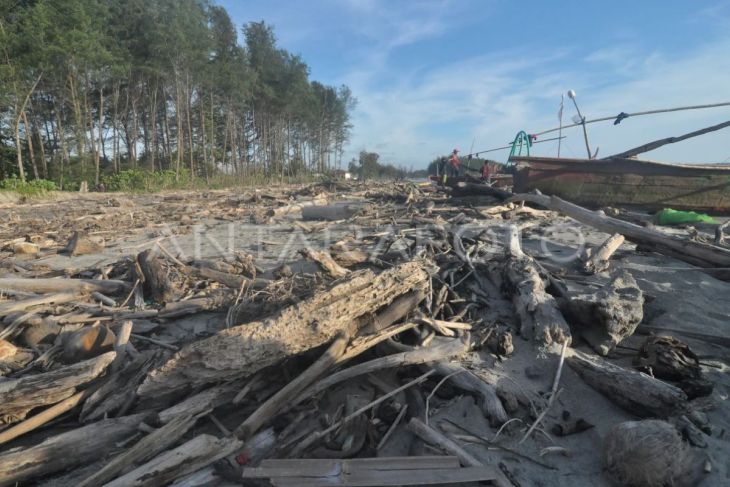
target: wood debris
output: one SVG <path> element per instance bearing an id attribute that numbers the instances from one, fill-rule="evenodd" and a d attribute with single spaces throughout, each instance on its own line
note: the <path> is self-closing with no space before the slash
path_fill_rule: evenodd
<path id="1" fill-rule="evenodd" d="M 697 266 L 704 286 L 727 291 L 727 283 L 713 279 L 730 266 L 722 235 L 714 246 L 690 235 L 667 234 L 543 195 L 517 195 L 473 181 L 460 181 L 447 188 L 408 183 L 346 183 L 272 187 L 262 191 L 219 191 L 127 196 L 81 195 L 58 212 L 41 202 L 4 208 L 13 224 L 0 226 L 0 485 L 195 486 L 267 481 L 272 485 L 415 485 L 488 481 L 500 487 L 575 479 L 584 486 L 600 474 L 601 432 L 633 416 L 667 419 L 691 444 L 723 448 L 713 422 L 724 421 L 716 395 L 727 340 L 720 332 L 680 326 L 659 306 L 667 300 L 657 273 L 678 264 L 655 251 Z M 574 225 L 589 235 L 591 249 L 564 260 L 552 258 L 577 241 L 551 237 L 557 223 Z M 726 475 L 722 466 L 702 475 Z M 521 205 L 524 200 L 552 211 Z M 635 334 L 652 332 L 642 343 Z"/>

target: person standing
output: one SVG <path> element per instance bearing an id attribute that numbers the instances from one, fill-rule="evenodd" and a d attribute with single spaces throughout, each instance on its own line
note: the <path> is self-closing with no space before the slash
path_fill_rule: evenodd
<path id="1" fill-rule="evenodd" d="M 461 164 L 458 155 L 459 149 L 455 148 L 452 153 L 451 157 L 449 159 L 450 176 L 459 176 L 461 171 Z"/>
<path id="2" fill-rule="evenodd" d="M 488 184 L 491 182 L 491 169 L 489 165 L 489 162 L 485 160 L 481 171 L 481 179 Z"/>

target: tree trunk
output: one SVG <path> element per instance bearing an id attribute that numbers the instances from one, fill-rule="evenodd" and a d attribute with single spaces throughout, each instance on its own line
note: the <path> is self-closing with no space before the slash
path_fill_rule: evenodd
<path id="1" fill-rule="evenodd" d="M 38 167 L 36 161 L 32 138 L 32 130 L 28 121 L 27 115 L 24 110 L 21 115 L 22 115 L 23 123 L 25 131 L 27 144 L 30 158 L 33 175 L 34 179 L 39 179 L 39 174 Z"/>
<path id="2" fill-rule="evenodd" d="M 186 75 L 185 91 L 186 99 L 186 118 L 188 134 L 189 154 L 190 176 L 190 182 L 194 180 L 196 174 L 194 164 L 194 143 L 191 119 L 191 97 L 190 76 L 188 72 Z"/>
<path id="3" fill-rule="evenodd" d="M 15 135 L 17 158 L 19 177 L 24 182 L 26 181 L 25 172 L 23 167 L 22 154 L 22 150 L 20 142 L 20 125 L 21 115 L 24 116 L 25 108 L 27 104 L 42 76 L 42 73 L 36 80 L 27 94 L 22 104 L 18 108 L 17 99 L 15 106 L 16 110 Z"/>
<path id="4" fill-rule="evenodd" d="M 148 155 L 150 158 L 150 170 L 155 172 L 156 168 L 155 161 L 157 150 L 157 81 L 155 81 L 153 92 L 152 100 L 150 128 L 151 128 L 151 150 Z"/>
<path id="5" fill-rule="evenodd" d="M 100 86 L 99 91 L 99 112 L 98 117 L 99 129 L 99 139 L 98 146 L 94 148 L 95 172 L 95 184 L 98 186 L 100 182 L 100 157 L 101 147 L 103 147 L 104 143 L 103 135 L 104 103 L 103 86 Z M 93 131 L 92 133 L 92 139 L 93 137 Z"/>
<path id="6" fill-rule="evenodd" d="M 17 162 L 19 177 L 23 183 L 26 181 L 25 171 L 24 171 L 22 155 L 22 148 L 20 140 L 20 116 L 18 116 L 15 126 L 15 142 L 16 150 Z"/>

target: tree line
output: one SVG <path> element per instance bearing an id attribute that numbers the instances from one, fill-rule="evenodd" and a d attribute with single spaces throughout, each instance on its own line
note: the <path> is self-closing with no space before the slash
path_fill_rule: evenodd
<path id="1" fill-rule="evenodd" d="M 82 180 L 98 184 L 103 175 L 130 169 L 174 172 L 174 178 L 207 178 L 226 173 L 242 177 L 279 177 L 325 172 L 339 165 L 351 131 L 350 114 L 356 102 L 348 86 L 330 87 L 309 78 L 309 68 L 301 57 L 278 47 L 272 27 L 261 21 L 242 25 L 243 43 L 238 42 L 238 30 L 225 9 L 206 0 L 0 0 L 0 179 L 10 177 L 55 180 L 63 187 Z"/>
<path id="2" fill-rule="evenodd" d="M 384 163 L 380 162 L 380 156 L 378 153 L 361 150 L 358 157 L 351 160 L 348 165 L 349 172 L 361 179 L 390 179 L 421 178 L 427 176 L 426 170 L 421 170 L 414 171 L 403 167 L 396 166 L 391 163 Z"/>

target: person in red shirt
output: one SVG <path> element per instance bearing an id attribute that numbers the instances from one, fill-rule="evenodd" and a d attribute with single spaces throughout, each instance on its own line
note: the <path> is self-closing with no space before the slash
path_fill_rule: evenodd
<path id="1" fill-rule="evenodd" d="M 461 166 L 460 161 L 458 155 L 459 149 L 454 149 L 450 158 L 449 159 L 449 165 L 451 173 L 450 176 L 457 176 L 460 174 L 460 170 Z"/>
<path id="2" fill-rule="evenodd" d="M 491 169 L 489 165 L 488 161 L 484 161 L 484 163 L 481 172 L 482 173 L 481 178 L 484 181 L 489 184 L 491 179 Z"/>

